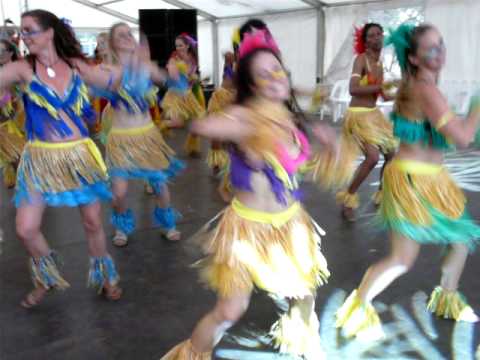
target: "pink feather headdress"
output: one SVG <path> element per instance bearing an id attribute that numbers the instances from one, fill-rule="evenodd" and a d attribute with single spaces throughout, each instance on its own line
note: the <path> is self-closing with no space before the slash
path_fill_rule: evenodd
<path id="1" fill-rule="evenodd" d="M 275 53 L 276 55 L 280 56 L 280 51 L 276 43 L 271 34 L 268 30 L 257 30 L 254 34 L 246 33 L 243 40 L 240 44 L 239 51 L 239 57 L 240 59 L 244 57 L 252 52 L 257 49 L 268 49 Z"/>

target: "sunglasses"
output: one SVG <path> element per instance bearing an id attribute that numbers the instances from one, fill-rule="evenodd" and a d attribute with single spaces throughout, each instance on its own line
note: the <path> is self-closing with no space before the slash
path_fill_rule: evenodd
<path id="1" fill-rule="evenodd" d="M 35 36 L 44 32 L 44 30 L 36 30 L 26 31 L 22 30 L 21 32 L 20 30 L 20 36 L 22 39 L 29 38 Z"/>

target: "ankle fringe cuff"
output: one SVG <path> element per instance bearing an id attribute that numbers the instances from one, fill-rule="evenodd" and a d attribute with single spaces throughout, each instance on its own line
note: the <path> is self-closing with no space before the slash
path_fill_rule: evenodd
<path id="1" fill-rule="evenodd" d="M 57 263 L 60 263 L 59 258 L 57 254 L 52 251 L 49 255 L 43 256 L 37 259 L 31 257 L 29 262 L 31 275 L 35 288 L 40 286 L 48 290 L 53 288 L 59 290 L 64 290 L 70 286 L 68 282 L 61 276 L 59 271 L 57 267 Z"/>
<path id="2" fill-rule="evenodd" d="M 212 352 L 208 352 L 200 353 L 194 350 L 190 338 L 177 345 L 159 360 L 212 360 Z"/>
<path id="3" fill-rule="evenodd" d="M 438 316 L 447 319 L 453 319 L 457 321 L 466 320 L 470 315 L 475 316 L 473 309 L 468 304 L 464 296 L 459 291 L 446 291 L 441 286 L 437 286 L 433 291 L 428 302 L 427 309 Z"/>
<path id="4" fill-rule="evenodd" d="M 347 208 L 356 209 L 358 208 L 360 203 L 358 194 L 357 193 L 351 194 L 346 191 L 341 191 L 336 194 L 336 199 L 337 203 L 341 204 Z"/>
<path id="5" fill-rule="evenodd" d="M 350 296 L 346 300 L 340 309 L 336 312 L 336 327 L 342 329 L 342 333 L 347 337 L 351 337 L 356 336 L 357 338 L 372 341 L 379 340 L 385 337 L 382 328 L 380 319 L 375 309 L 371 303 L 363 301 L 358 295 L 357 290 L 354 290 Z"/>

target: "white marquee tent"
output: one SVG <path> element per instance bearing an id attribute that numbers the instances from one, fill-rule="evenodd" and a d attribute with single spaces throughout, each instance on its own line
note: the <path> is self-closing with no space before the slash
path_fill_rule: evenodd
<path id="1" fill-rule="evenodd" d="M 106 29 L 112 24 L 121 20 L 138 28 L 138 9 L 173 9 L 178 8 L 197 9 L 200 68 L 203 76 L 209 76 L 218 84 L 222 62 L 222 53 L 230 48 L 233 29 L 250 17 L 258 17 L 267 22 L 279 44 L 287 67 L 291 70 L 294 83 L 307 87 L 313 86 L 317 78 L 331 81 L 348 76 L 351 58 L 351 37 L 353 26 L 361 24 L 370 19 L 381 21 L 374 16 L 378 12 L 401 8 L 419 8 L 424 19 L 438 26 L 444 36 L 448 51 L 447 67 L 444 72 L 444 79 L 461 82 L 480 80 L 478 68 L 480 57 L 480 43 L 477 38 L 480 25 L 480 1 L 475 0 L 267 0 L 72 0 L 0 0 L 0 20 L 10 19 L 18 25 L 21 12 L 27 9 L 41 8 L 49 10 L 69 20 L 76 31 L 95 33 Z"/>

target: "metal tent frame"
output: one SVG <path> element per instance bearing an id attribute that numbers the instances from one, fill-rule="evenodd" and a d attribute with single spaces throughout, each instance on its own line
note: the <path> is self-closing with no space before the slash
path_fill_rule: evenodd
<path id="1" fill-rule="evenodd" d="M 270 11 L 241 15 L 218 17 L 213 14 L 194 7 L 183 1 L 177 0 L 161 0 L 180 9 L 195 9 L 200 17 L 211 23 L 212 29 L 212 45 L 213 67 L 213 81 L 217 86 L 219 82 L 219 58 L 218 25 L 220 21 L 252 17 L 279 15 L 295 12 L 315 11 L 317 20 L 316 39 L 316 52 L 317 56 L 316 63 L 316 70 L 317 80 L 321 78 L 324 74 L 324 58 L 325 28 L 325 8 L 376 3 L 387 3 L 394 0 L 363 0 L 357 1 L 347 0 L 333 3 L 317 0 L 299 0 L 308 6 L 286 10 Z M 98 3 L 88 0 L 70 0 L 82 5 L 107 14 L 129 23 L 138 24 L 138 19 L 107 7 L 106 5 L 131 0 L 108 0 Z M 23 12 L 29 9 L 28 0 L 21 0 L 21 6 Z M 0 4 L 3 6 L 3 0 L 0 0 Z"/>

